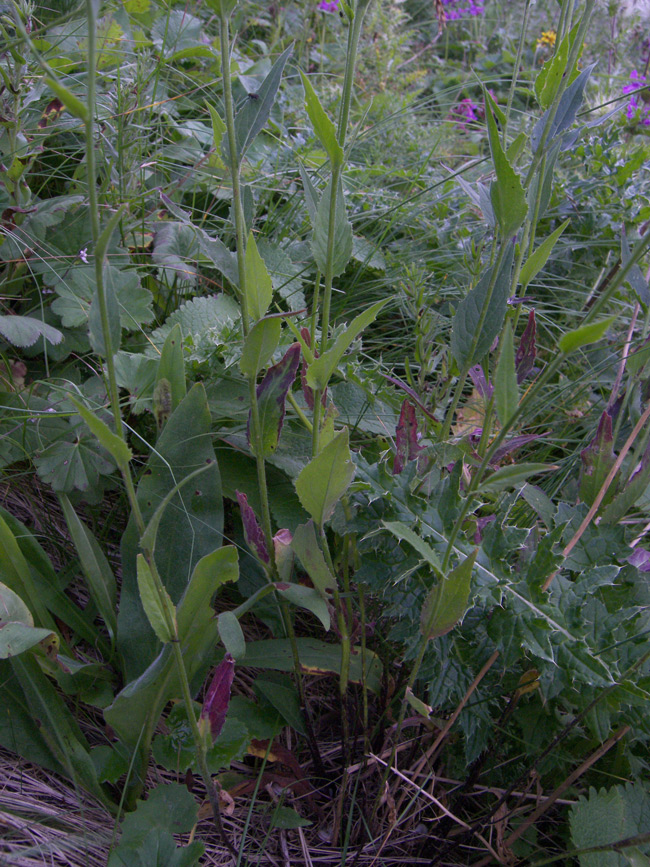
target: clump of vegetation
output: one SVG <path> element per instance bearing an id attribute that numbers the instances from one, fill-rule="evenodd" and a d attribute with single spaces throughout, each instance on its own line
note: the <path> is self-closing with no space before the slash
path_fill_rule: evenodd
<path id="1" fill-rule="evenodd" d="M 647 134 L 648 35 L 638 20 L 569 0 L 544 8 L 453 0 L 377 4 L 364 0 L 262 6 L 249 0 L 88 0 L 63 4 L 0 2 L 0 282 L 0 450 L 4 503 L 0 511 L 0 672 L 1 820 L 10 830 L 0 849 L 7 864 L 31 864 L 36 845 L 50 863 L 126 865 L 224 863 L 399 863 L 405 856 L 433 864 L 643 864 L 650 857 L 648 583 L 650 507 L 649 340 Z M 95 844 L 73 820 L 50 809 L 57 785 L 97 824 Z M 32 799 L 16 800 L 17 769 L 28 767 Z"/>

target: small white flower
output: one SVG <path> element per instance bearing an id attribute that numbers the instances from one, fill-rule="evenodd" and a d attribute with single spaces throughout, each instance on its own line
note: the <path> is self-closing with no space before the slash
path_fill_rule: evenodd
<path id="1" fill-rule="evenodd" d="M 87 251 L 87 247 L 80 250 L 78 255 L 80 260 L 85 264 L 88 264 Z"/>

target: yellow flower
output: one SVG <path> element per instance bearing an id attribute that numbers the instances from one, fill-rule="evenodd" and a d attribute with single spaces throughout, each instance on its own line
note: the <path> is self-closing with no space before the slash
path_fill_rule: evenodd
<path id="1" fill-rule="evenodd" d="M 557 33 L 553 30 L 546 30 L 548 31 L 543 31 L 541 36 L 537 40 L 537 46 L 540 47 L 545 46 L 554 47 L 556 40 Z"/>

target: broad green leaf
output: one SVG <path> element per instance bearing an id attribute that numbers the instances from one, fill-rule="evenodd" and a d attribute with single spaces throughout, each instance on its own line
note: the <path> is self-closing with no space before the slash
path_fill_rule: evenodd
<path id="1" fill-rule="evenodd" d="M 117 631 L 117 596 L 116 581 L 109 563 L 93 534 L 79 518 L 67 497 L 63 493 L 59 496 L 69 533 L 75 546 L 92 598 L 113 640 Z"/>
<path id="2" fill-rule="evenodd" d="M 247 642 L 247 656 L 242 665 L 248 667 L 289 672 L 294 671 L 294 662 L 291 642 L 287 639 L 266 639 L 261 641 Z M 340 674 L 341 666 L 341 647 L 337 644 L 330 644 L 311 638 L 297 637 L 296 642 L 301 669 L 307 673 L 316 674 L 331 673 Z M 366 648 L 365 655 L 365 684 L 371 691 L 378 693 L 381 687 L 382 664 L 376 654 Z M 350 659 L 350 680 L 354 683 L 364 682 L 364 655 L 360 647 L 353 647 Z"/>
<path id="3" fill-rule="evenodd" d="M 89 336 L 91 347 L 96 354 L 106 358 L 115 354 L 120 349 L 121 341 L 121 328 L 119 307 L 113 286 L 109 280 L 105 279 L 103 289 L 107 318 L 107 332 L 104 331 L 101 312 L 98 289 L 95 289 L 89 310 L 88 316 Z M 110 273 L 109 268 L 104 269 L 106 276 Z"/>
<path id="4" fill-rule="evenodd" d="M 506 322 L 505 328 L 502 333 L 500 354 L 494 378 L 494 392 L 497 414 L 502 427 L 506 426 L 518 407 L 519 399 L 519 392 L 515 367 L 515 355 L 512 329 L 510 322 Z"/>
<path id="5" fill-rule="evenodd" d="M 163 379 L 167 380 L 170 386 L 171 394 L 171 402 L 170 413 L 175 410 L 187 393 L 184 358 L 183 357 L 182 332 L 179 324 L 175 324 L 168 333 L 161 353 L 156 378 L 157 383 Z"/>
<path id="6" fill-rule="evenodd" d="M 310 387 L 325 390 L 333 373 L 345 352 L 353 342 L 363 331 L 367 326 L 373 322 L 381 309 L 387 304 L 390 299 L 385 299 L 374 304 L 353 319 L 345 331 L 340 334 L 333 345 L 310 365 L 307 372 L 307 383 Z"/>
<path id="7" fill-rule="evenodd" d="M 563 335 L 557 343 L 561 352 L 568 354 L 583 346 L 597 342 L 604 337 L 607 330 L 615 320 L 617 316 L 611 316 L 601 321 L 584 325 Z"/>
<path id="8" fill-rule="evenodd" d="M 384 527 L 399 540 L 407 541 L 416 551 L 435 571 L 438 575 L 442 575 L 442 565 L 436 552 L 431 548 L 429 544 L 410 528 L 402 522 L 391 522 L 381 521 Z"/>
<path id="9" fill-rule="evenodd" d="M 429 592 L 426 598 L 422 609 L 420 623 L 421 632 L 428 640 L 447 634 L 461 620 L 467 609 L 470 592 L 471 576 L 478 549 L 468 556 L 458 566 L 443 579 L 439 580 Z"/>
<path id="10" fill-rule="evenodd" d="M 594 63 L 584 69 L 567 88 L 561 98 L 556 112 L 552 116 L 552 110 L 548 109 L 536 124 L 531 134 L 531 148 L 534 154 L 538 149 L 546 132 L 546 126 L 551 123 L 546 138 L 545 148 L 551 149 L 556 137 L 573 125 L 582 102 L 586 85 L 596 64 Z M 573 141 L 573 136 L 566 141 L 560 140 L 562 150 Z"/>
<path id="11" fill-rule="evenodd" d="M 527 481 L 530 476 L 552 471 L 557 469 L 557 465 L 552 465 L 540 463 L 520 463 L 522 464 L 506 466 L 493 473 L 484 480 L 479 487 L 477 491 L 494 493 L 499 491 L 517 486 Z"/>
<path id="12" fill-rule="evenodd" d="M 36 586 L 32 573 L 15 537 L 6 521 L 0 515 L 0 577 L 4 585 L 19 596 L 36 616 L 36 622 L 43 627 L 54 630 L 54 622 L 47 609 L 43 595 Z"/>
<path id="13" fill-rule="evenodd" d="M 566 67 L 571 43 L 575 37 L 575 27 L 555 48 L 553 57 L 543 65 L 535 80 L 535 93 L 542 109 L 547 111 L 555 97 L 566 72 Z"/>
<path id="14" fill-rule="evenodd" d="M 348 219 L 342 185 L 339 179 L 336 195 L 334 222 L 334 233 L 332 257 L 332 276 L 336 277 L 343 273 L 350 259 L 353 249 L 353 237 L 351 224 Z M 332 192 L 331 179 L 319 200 L 313 224 L 312 251 L 318 268 L 325 274 L 327 268 L 331 200 Z"/>
<path id="15" fill-rule="evenodd" d="M 333 170 L 343 164 L 343 150 L 338 141 L 334 124 L 325 112 L 313 87 L 307 76 L 300 70 L 301 77 L 305 93 L 305 106 L 317 137 L 329 156 Z"/>
<path id="16" fill-rule="evenodd" d="M 295 482 L 295 488 L 301 503 L 314 520 L 320 529 L 331 516 L 337 503 L 346 491 L 354 476 L 355 469 L 351 459 L 349 444 L 349 430 L 345 428 L 314 458 L 302 469 Z"/>
<path id="17" fill-rule="evenodd" d="M 46 80 L 49 87 L 61 101 L 70 114 L 85 122 L 88 117 L 88 110 L 86 104 L 81 100 L 58 80 L 48 76 Z"/>
<path id="18" fill-rule="evenodd" d="M 25 652 L 54 634 L 48 629 L 34 627 L 31 613 L 21 598 L 5 584 L 0 583 L 0 659 L 5 659 Z"/>
<path id="19" fill-rule="evenodd" d="M 235 132 L 237 151 L 236 157 L 238 164 L 254 140 L 264 127 L 268 119 L 280 85 L 284 67 L 294 48 L 291 44 L 276 61 L 256 94 L 249 95 L 244 104 L 235 117 Z M 225 162 L 230 165 L 230 152 L 228 139 L 224 138 L 222 144 L 222 150 Z"/>
<path id="20" fill-rule="evenodd" d="M 19 622 L 27 626 L 33 626 L 34 622 L 30 610 L 21 597 L 5 584 L 0 583 L 0 628 L 10 622 Z"/>
<path id="21" fill-rule="evenodd" d="M 240 368 L 243 375 L 249 377 L 256 377 L 272 356 L 279 342 L 281 331 L 281 318 L 266 318 L 257 322 L 250 331 L 245 341 L 240 363 Z"/>
<path id="22" fill-rule="evenodd" d="M 269 703 L 280 715 L 285 722 L 301 734 L 306 735 L 307 733 L 303 716 L 300 705 L 300 697 L 297 689 L 290 678 L 283 674 L 268 674 L 258 676 L 253 684 L 253 688 L 256 694 L 264 699 L 264 704 Z M 246 725 L 246 719 L 239 716 Z"/>
<path id="23" fill-rule="evenodd" d="M 325 559 L 317 539 L 313 521 L 298 526 L 294 533 L 291 545 L 316 589 L 324 598 L 328 598 L 328 592 L 336 589 L 337 585 L 336 580 L 326 563 Z"/>
<path id="24" fill-rule="evenodd" d="M 496 180 L 492 182 L 490 192 L 494 213 L 504 238 L 511 238 L 523 223 L 528 213 L 528 205 L 525 192 L 520 178 L 509 162 L 501 143 L 493 111 L 493 101 L 490 95 L 484 90 L 487 123 L 491 154 L 496 174 Z"/>
<path id="25" fill-rule="evenodd" d="M 245 276 L 247 308 L 249 317 L 256 321 L 260 320 L 266 313 L 271 302 L 273 293 L 272 282 L 264 261 L 260 255 L 252 232 L 250 232 L 246 243 L 245 262 Z"/>
<path id="26" fill-rule="evenodd" d="M 131 450 L 123 439 L 113 432 L 110 429 L 98 416 L 73 397 L 69 398 L 85 422 L 99 442 L 112 456 L 120 468 L 125 469 L 132 457 Z"/>
<path id="27" fill-rule="evenodd" d="M 325 601 L 315 588 L 307 587 L 302 585 L 285 582 L 280 582 L 275 585 L 277 592 L 284 598 L 293 604 L 308 610 L 318 618 L 326 631 L 329 631 L 330 625 L 330 615 Z"/>
<path id="28" fill-rule="evenodd" d="M 159 266 L 161 276 L 171 285 L 177 279 L 185 290 L 196 285 L 198 278 L 198 269 L 196 263 L 198 258 L 199 244 L 196 230 L 193 225 L 184 222 L 162 221 L 156 230 L 151 258 L 154 263 Z"/>
<path id="29" fill-rule="evenodd" d="M 59 492 L 70 492 L 76 489 L 96 497 L 96 491 L 99 486 L 100 476 L 108 476 L 114 472 L 115 464 L 93 433 L 71 428 L 70 438 L 60 438 L 55 440 L 36 456 L 34 460 L 39 477 Z"/>
<path id="30" fill-rule="evenodd" d="M 284 829 L 288 830 L 311 826 L 314 823 L 310 820 L 301 816 L 295 809 L 284 806 L 276 806 L 273 810 L 270 817 L 270 823 L 272 828 Z"/>
<path id="31" fill-rule="evenodd" d="M 166 643 L 174 640 L 175 636 L 174 631 L 170 626 L 175 617 L 175 609 L 167 591 L 163 588 L 159 591 L 156 585 L 149 565 L 142 554 L 139 554 L 137 560 L 137 579 L 141 602 L 150 624 L 156 635 L 161 642 Z"/>
<path id="32" fill-rule="evenodd" d="M 491 293 L 490 286 L 493 276 L 493 269 L 488 269 L 481 277 L 476 285 L 459 304 L 452 322 L 451 349 L 459 368 L 463 369 L 481 361 L 490 348 L 501 329 L 505 317 L 511 282 L 511 273 L 514 251 L 511 244 L 498 272 Z"/>
<path id="33" fill-rule="evenodd" d="M 548 237 L 544 241 L 533 253 L 527 260 L 520 271 L 519 282 L 525 288 L 545 265 L 557 241 L 566 228 L 569 224 L 571 220 L 567 219 Z"/>
<path id="34" fill-rule="evenodd" d="M 194 568 L 200 558 L 220 547 L 223 533 L 223 505 L 219 472 L 214 450 L 211 418 L 203 385 L 197 382 L 191 389 L 166 424 L 142 473 L 137 495 L 146 526 L 168 493 L 198 468 L 209 468 L 186 487 L 178 490 L 161 517 L 156 543 L 155 562 L 164 585 L 174 604 L 178 603 L 186 589 Z M 122 585 L 118 618 L 118 647 L 126 666 L 127 682 L 145 671 L 158 655 L 160 648 L 143 610 L 137 587 L 136 558 L 139 551 L 139 536 L 133 516 L 122 538 Z"/>
<path id="35" fill-rule="evenodd" d="M 220 613 L 217 619 L 217 626 L 220 638 L 226 650 L 238 661 L 244 658 L 246 653 L 246 644 L 244 634 L 237 618 L 232 611 L 225 611 Z"/>
<path id="36" fill-rule="evenodd" d="M 295 380 L 300 359 L 300 347 L 299 343 L 294 343 L 289 348 L 282 359 L 268 370 L 256 391 L 259 419 L 262 455 L 267 458 L 276 450 L 284 421 L 286 397 Z M 255 455 L 257 444 L 253 436 L 252 423 L 249 415 L 248 436 L 251 450 Z"/>
<path id="37" fill-rule="evenodd" d="M 64 336 L 59 330 L 36 318 L 27 316 L 15 315 L 0 315 L 0 334 L 8 343 L 21 348 L 32 346 L 42 336 L 54 345 L 60 344 Z"/>

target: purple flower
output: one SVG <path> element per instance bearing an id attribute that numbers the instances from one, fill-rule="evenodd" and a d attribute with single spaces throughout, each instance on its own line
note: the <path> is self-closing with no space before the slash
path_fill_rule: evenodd
<path id="1" fill-rule="evenodd" d="M 339 0 L 320 0 L 318 7 L 320 11 L 331 13 L 336 13 L 338 10 Z"/>
<path id="2" fill-rule="evenodd" d="M 478 106 L 469 98 L 465 98 L 452 107 L 450 114 L 453 120 L 457 122 L 459 126 L 465 128 L 468 123 L 478 121 L 478 114 L 477 116 Z"/>
<path id="3" fill-rule="evenodd" d="M 478 16 L 484 14 L 484 9 L 483 0 L 441 0 L 445 9 L 445 16 L 446 20 L 456 20 L 467 17 Z"/>
<path id="4" fill-rule="evenodd" d="M 650 106 L 644 102 L 640 93 L 635 93 L 630 99 L 626 109 L 626 115 L 629 121 L 646 126 L 650 126 Z M 623 86 L 623 93 L 627 94 L 637 90 L 644 85 L 648 84 L 648 80 L 646 76 L 640 74 L 637 70 L 633 70 L 630 74 L 630 84 Z"/>

